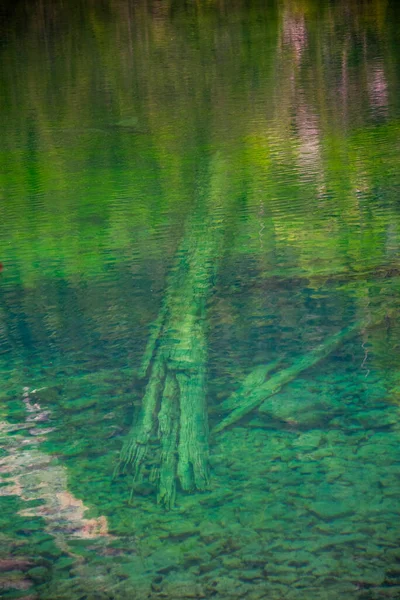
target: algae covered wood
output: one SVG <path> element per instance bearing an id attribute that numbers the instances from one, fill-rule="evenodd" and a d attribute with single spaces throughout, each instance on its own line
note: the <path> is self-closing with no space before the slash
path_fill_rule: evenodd
<path id="1" fill-rule="evenodd" d="M 312 351 L 298 359 L 293 365 L 276 373 L 267 381 L 259 385 L 254 387 L 253 391 L 242 396 L 236 393 L 233 398 L 231 397 L 222 403 L 222 409 L 232 411 L 214 428 L 213 433 L 218 433 L 238 421 L 266 400 L 280 391 L 282 387 L 297 377 L 300 373 L 313 366 L 325 358 L 342 343 L 346 340 L 355 335 L 366 325 L 365 322 L 356 322 L 331 336 Z M 260 375 L 260 367 L 256 367 L 254 378 Z M 244 381 L 250 381 L 252 373 Z"/>
<path id="2" fill-rule="evenodd" d="M 169 509 L 173 507 L 175 502 L 176 490 L 175 482 L 176 476 L 176 467 L 177 461 L 176 450 L 178 441 L 179 427 L 178 384 L 174 374 L 169 373 L 166 378 L 158 420 L 159 424 L 159 436 L 161 443 L 161 460 L 162 468 L 159 473 L 159 477 L 158 502 Z"/>
<path id="3" fill-rule="evenodd" d="M 233 410 L 238 407 L 243 403 L 243 399 L 247 397 L 263 384 L 264 384 L 269 374 L 276 369 L 281 362 L 279 359 L 266 365 L 261 364 L 255 367 L 246 377 L 239 389 L 223 402 L 221 406 L 224 411 Z"/>
<path id="4" fill-rule="evenodd" d="M 133 465 L 135 477 L 140 476 L 140 466 L 146 454 L 148 445 L 154 424 L 158 399 L 163 388 L 165 376 L 165 364 L 161 358 L 157 357 L 151 377 L 148 382 L 143 400 L 142 406 L 137 423 L 133 425 L 128 437 L 129 443 L 124 444 L 120 457 L 120 461 L 125 467 L 129 464 Z"/>
<path id="5" fill-rule="evenodd" d="M 141 481 L 146 456 L 152 436 L 157 437 L 160 448 L 160 463 L 158 471 L 158 501 L 168 508 L 173 506 L 176 493 L 176 483 L 178 479 L 183 490 L 206 489 L 209 479 L 208 456 L 208 439 L 209 433 L 206 400 L 207 347 L 206 334 L 206 302 L 211 292 L 223 244 L 225 207 L 229 181 L 226 161 L 217 153 L 211 161 L 205 193 L 199 200 L 186 224 L 183 238 L 177 250 L 158 317 L 153 325 L 140 370 L 140 375 L 149 377 L 139 415 L 128 434 L 120 455 L 117 471 L 131 469 L 135 481 Z"/>

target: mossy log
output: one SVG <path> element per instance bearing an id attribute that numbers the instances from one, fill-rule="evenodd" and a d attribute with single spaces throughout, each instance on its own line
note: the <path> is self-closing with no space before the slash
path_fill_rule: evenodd
<path id="1" fill-rule="evenodd" d="M 331 336 L 312 351 L 298 359 L 294 364 L 272 375 L 270 379 L 266 381 L 266 374 L 271 370 L 271 366 L 258 366 L 248 375 L 239 391 L 235 393 L 221 404 L 221 410 L 231 412 L 214 428 L 213 433 L 217 433 L 237 422 L 257 407 L 263 402 L 280 391 L 282 387 L 292 381 L 302 372 L 314 366 L 325 358 L 345 341 L 358 333 L 366 326 L 366 322 L 356 322 Z M 256 381 L 256 385 L 251 389 L 251 384 Z"/>
<path id="2" fill-rule="evenodd" d="M 226 412 L 229 410 L 234 410 L 243 403 L 243 400 L 253 393 L 255 389 L 257 389 L 265 383 L 269 374 L 277 369 L 277 368 L 281 363 L 280 359 L 266 365 L 262 364 L 255 367 L 247 376 L 238 390 L 231 394 L 231 396 L 223 402 L 222 409 Z"/>
<path id="3" fill-rule="evenodd" d="M 175 503 L 176 489 L 175 481 L 176 477 L 177 453 L 176 451 L 178 442 L 179 430 L 179 408 L 178 401 L 179 393 L 177 380 L 173 373 L 169 373 L 166 378 L 160 410 L 158 417 L 159 425 L 159 437 L 161 441 L 161 460 L 162 468 L 159 473 L 159 479 L 158 502 L 169 509 L 173 507 Z"/>
<path id="4" fill-rule="evenodd" d="M 167 287 L 158 317 L 152 328 L 140 370 L 141 375 L 148 378 L 142 405 L 137 421 L 132 427 L 123 446 L 117 471 L 131 470 L 135 480 L 141 480 L 149 443 L 153 436 L 157 436 L 160 446 L 160 462 L 157 475 L 158 483 L 158 501 L 168 508 L 173 506 L 176 493 L 176 481 L 179 480 L 182 489 L 187 491 L 206 489 L 209 479 L 208 456 L 208 422 L 206 404 L 206 377 L 207 355 L 206 330 L 206 302 L 211 292 L 221 253 L 224 228 L 224 206 L 227 187 L 226 162 L 218 155 L 213 160 L 206 197 L 200 200 L 187 224 L 182 241 L 177 251 L 173 266 L 167 280 Z"/>

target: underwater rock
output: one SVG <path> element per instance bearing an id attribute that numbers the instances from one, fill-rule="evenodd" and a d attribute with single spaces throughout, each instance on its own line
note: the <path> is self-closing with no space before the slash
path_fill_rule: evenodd
<path id="1" fill-rule="evenodd" d="M 30 397 L 34 399 L 36 403 L 42 403 L 48 406 L 59 402 L 59 398 L 61 391 L 61 386 L 57 385 L 51 386 L 43 387 L 31 390 L 29 392 Z"/>
<path id="2" fill-rule="evenodd" d="M 162 590 L 162 596 L 173 599 L 177 600 L 187 598 L 206 598 L 204 587 L 202 585 L 190 580 L 188 581 L 183 580 L 183 581 L 176 580 L 176 581 L 167 582 L 163 585 Z"/>
<path id="3" fill-rule="evenodd" d="M 32 585 L 32 581 L 25 576 L 25 574 L 19 571 L 10 571 L 6 577 L 2 577 L 0 581 L 0 592 L 4 591 L 17 590 L 24 591 L 29 589 Z M 14 598 L 20 596 L 14 596 Z M 25 598 L 27 596 L 22 596 Z"/>
<path id="4" fill-rule="evenodd" d="M 223 533 L 223 528 L 216 524 L 207 521 L 201 523 L 199 528 L 200 530 L 200 538 L 206 543 L 212 543 L 216 541 L 221 537 Z"/>
<path id="5" fill-rule="evenodd" d="M 33 566 L 33 562 L 31 559 L 23 557 L 14 557 L 10 558 L 0 558 L 0 572 L 7 572 L 15 570 L 19 570 L 19 571 L 27 569 Z"/>
<path id="6" fill-rule="evenodd" d="M 303 427 L 314 427 L 323 425 L 327 423 L 334 413 L 335 407 L 327 402 L 322 400 L 319 394 L 310 392 L 306 389 L 292 389 L 288 386 L 285 390 L 267 399 L 258 409 L 260 414 L 272 416 L 275 419 L 283 421 L 294 426 Z"/>
<path id="7" fill-rule="evenodd" d="M 40 582 L 44 581 L 48 578 L 49 574 L 49 570 L 44 567 L 38 566 L 30 569 L 27 574 L 28 574 L 29 578 L 36 582 Z"/>
<path id="8" fill-rule="evenodd" d="M 320 431 L 312 431 L 299 435 L 293 442 L 293 446 L 297 447 L 302 451 L 311 451 L 317 449 L 321 444 L 323 437 Z"/>
<path id="9" fill-rule="evenodd" d="M 356 416 L 357 421 L 364 427 L 372 429 L 387 428 L 396 425 L 400 422 L 400 408 L 388 406 L 380 409 L 365 411 L 360 411 Z"/>
<path id="10" fill-rule="evenodd" d="M 165 549 L 161 548 L 153 553 L 149 558 L 148 562 L 151 562 L 154 570 L 159 573 L 166 574 L 174 570 L 178 570 L 181 559 L 181 553 L 179 547 L 170 547 Z"/>
<path id="11" fill-rule="evenodd" d="M 235 496 L 233 490 L 225 488 L 226 489 L 220 488 L 212 492 L 207 492 L 202 495 L 198 497 L 197 502 L 201 505 L 207 507 L 219 507 L 225 504 L 229 504 L 233 500 Z"/>
<path id="12" fill-rule="evenodd" d="M 64 410 L 75 413 L 85 411 L 93 407 L 97 404 L 99 399 L 87 396 L 83 396 L 78 398 L 71 400 L 63 405 Z"/>
<path id="13" fill-rule="evenodd" d="M 327 536 L 327 539 L 322 538 L 318 538 L 312 545 L 310 549 L 314 552 L 324 551 L 330 548 L 334 548 L 337 546 L 341 546 L 350 544 L 351 546 L 357 543 L 366 543 L 368 539 L 364 534 L 354 533 L 356 534 L 348 534 L 342 535 L 340 534 Z"/>
<path id="14" fill-rule="evenodd" d="M 299 576 L 297 570 L 293 568 L 286 565 L 271 565 L 268 570 L 268 580 L 272 583 L 280 583 L 284 581 L 289 585 L 293 584 L 297 580 Z M 282 596 L 285 598 L 287 596 Z"/>
<path id="15" fill-rule="evenodd" d="M 345 517 L 354 514 L 354 507 L 347 505 L 337 501 L 319 501 L 311 503 L 308 507 L 309 511 L 320 519 L 329 521 Z"/>
<path id="16" fill-rule="evenodd" d="M 248 570 L 243 570 L 238 572 L 237 575 L 240 580 L 247 581 L 251 581 L 259 579 L 261 579 L 264 577 L 263 572 L 261 569 L 246 569 Z"/>
<path id="17" fill-rule="evenodd" d="M 168 538 L 180 540 L 184 539 L 191 536 L 197 535 L 199 532 L 199 527 L 193 523 L 189 521 L 185 520 L 186 521 L 177 521 L 174 523 L 169 524 L 168 528 L 166 528 L 166 532 L 159 534 L 160 539 Z"/>
<path id="18" fill-rule="evenodd" d="M 223 576 L 216 578 L 215 582 L 212 582 L 208 587 L 209 593 L 215 595 L 213 594 L 217 593 L 223 597 L 221 598 L 238 598 L 242 597 L 242 592 L 241 587 L 238 583 L 237 579 L 231 577 Z"/>
<path id="19" fill-rule="evenodd" d="M 361 582 L 368 585 L 374 586 L 378 586 L 382 585 L 385 580 L 386 576 L 384 569 L 368 569 L 359 576 L 357 584 Z"/>
<path id="20" fill-rule="evenodd" d="M 235 556 L 229 556 L 231 555 L 227 556 L 222 556 L 222 563 L 224 567 L 228 570 L 233 570 L 240 569 L 243 565 L 242 560 Z"/>

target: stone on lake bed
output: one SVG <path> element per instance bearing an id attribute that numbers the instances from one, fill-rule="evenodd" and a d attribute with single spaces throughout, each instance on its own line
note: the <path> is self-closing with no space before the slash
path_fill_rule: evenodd
<path id="1" fill-rule="evenodd" d="M 312 503 L 307 507 L 309 511 L 315 515 L 319 518 L 323 520 L 329 521 L 333 520 L 354 514 L 354 507 L 343 503 L 333 500 L 331 501 L 317 501 Z"/>
<path id="2" fill-rule="evenodd" d="M 386 578 L 385 570 L 377 568 L 375 569 L 370 569 L 362 573 L 360 579 L 362 583 L 373 586 L 377 586 L 382 585 Z"/>
<path id="3" fill-rule="evenodd" d="M 332 407 L 327 402 L 321 401 L 321 397 L 317 394 L 307 391 L 299 391 L 289 390 L 272 396 L 263 402 L 258 409 L 260 413 L 269 415 L 276 419 L 295 425 L 312 427 L 317 426 L 327 421 L 331 417 Z"/>
<path id="4" fill-rule="evenodd" d="M 73 412 L 86 410 L 94 406 L 98 403 L 98 399 L 93 397 L 85 396 L 72 400 L 71 400 L 63 405 L 64 410 Z"/>
<path id="5" fill-rule="evenodd" d="M 246 581 L 252 581 L 256 579 L 261 579 L 264 577 L 262 569 L 246 569 L 248 570 L 243 570 L 238 572 L 237 575 L 239 579 Z"/>
<path id="6" fill-rule="evenodd" d="M 169 524 L 168 523 L 168 527 L 162 527 L 165 529 L 165 533 L 159 533 L 159 538 L 162 539 L 169 538 L 182 539 L 199 534 L 199 527 L 195 524 L 189 521 L 178 521 L 178 520 L 173 523 Z"/>
<path id="7" fill-rule="evenodd" d="M 24 570 L 32 566 L 32 559 L 25 557 L 20 557 L 16 556 L 14 557 L 4 558 L 0 558 L 0 573 L 5 573 L 17 570 L 20 571 Z"/>
<path id="8" fill-rule="evenodd" d="M 322 441 L 322 434 L 318 431 L 311 431 L 298 436 L 298 438 L 293 441 L 293 445 L 297 447 L 302 451 L 313 450 L 317 449 L 320 445 Z"/>
<path id="9" fill-rule="evenodd" d="M 332 535 L 330 534 L 325 537 L 319 537 L 316 541 L 309 549 L 313 552 L 324 551 L 334 547 L 346 545 L 365 544 L 367 543 L 368 537 L 363 534 L 356 534 L 342 534 Z"/>
<path id="10" fill-rule="evenodd" d="M 49 576 L 49 571 L 44 567 L 40 566 L 36 566 L 29 570 L 27 574 L 34 581 L 42 581 L 46 580 Z"/>
<path id="11" fill-rule="evenodd" d="M 222 561 L 223 566 L 228 570 L 234 570 L 238 569 L 242 566 L 242 562 L 239 557 L 234 556 L 230 556 L 222 555 L 221 559 Z"/>
<path id="12" fill-rule="evenodd" d="M 400 408 L 389 406 L 382 409 L 377 409 L 359 412 L 356 417 L 356 418 L 364 427 L 373 429 L 380 428 L 388 428 L 398 423 L 400 415 Z"/>
<path id="13" fill-rule="evenodd" d="M 213 594 L 216 592 L 224 597 L 234 598 L 238 598 L 241 596 L 241 592 L 239 583 L 236 578 L 233 578 L 225 576 L 221 576 L 216 579 L 215 584 L 216 582 L 215 588 L 213 585 Z"/>
<path id="14" fill-rule="evenodd" d="M 172 582 L 166 582 L 162 587 L 162 596 L 178 599 L 179 598 L 205 598 L 206 596 L 204 589 L 201 585 L 192 581 L 180 581 L 179 580 Z"/>
<path id="15" fill-rule="evenodd" d="M 215 523 L 207 522 L 202 522 L 199 527 L 200 531 L 200 536 L 202 540 L 206 543 L 211 543 L 217 541 L 221 536 L 224 530 L 220 526 Z"/>

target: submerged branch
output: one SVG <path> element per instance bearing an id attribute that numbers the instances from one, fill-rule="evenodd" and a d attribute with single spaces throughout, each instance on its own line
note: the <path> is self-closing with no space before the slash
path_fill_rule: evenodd
<path id="1" fill-rule="evenodd" d="M 302 372 L 318 363 L 325 358 L 341 344 L 346 340 L 355 335 L 367 325 L 364 321 L 362 322 L 357 322 L 351 325 L 331 336 L 308 354 L 300 358 L 291 366 L 276 373 L 267 381 L 258 386 L 256 385 L 252 391 L 242 396 L 237 393 L 232 397 L 228 398 L 222 405 L 222 409 L 232 411 L 214 428 L 213 433 L 218 433 L 238 421 L 266 400 L 280 391 L 282 387 L 294 379 Z M 247 382 L 253 374 L 255 378 L 259 373 L 261 367 L 257 367 L 246 379 Z"/>
<path id="2" fill-rule="evenodd" d="M 223 411 L 235 410 L 237 408 L 243 403 L 243 399 L 248 397 L 256 389 L 266 382 L 267 377 L 273 370 L 274 372 L 281 362 L 280 359 L 266 365 L 259 365 L 252 370 L 247 376 L 241 386 L 241 387 L 222 403 L 221 407 Z"/>

